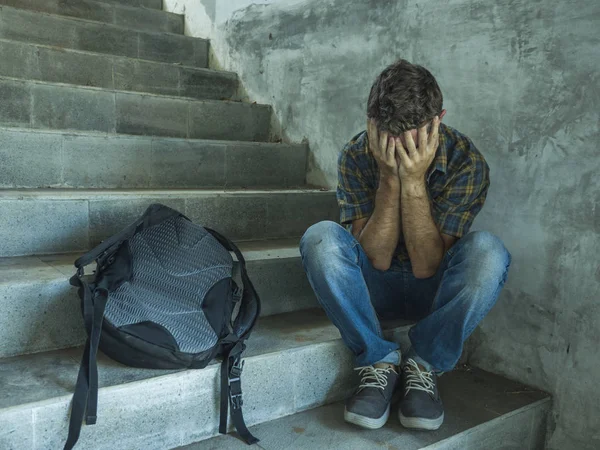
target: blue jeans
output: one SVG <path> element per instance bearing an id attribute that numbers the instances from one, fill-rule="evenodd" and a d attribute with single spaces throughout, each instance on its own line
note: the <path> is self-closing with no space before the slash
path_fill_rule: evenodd
<path id="1" fill-rule="evenodd" d="M 314 291 L 329 318 L 340 331 L 343 341 L 354 352 L 357 366 L 367 366 L 379 362 L 400 363 L 399 344 L 384 339 L 379 319 L 405 319 L 417 321 L 409 333 L 411 348 L 408 355 L 429 369 L 442 372 L 453 369 L 461 355 L 464 342 L 495 303 L 506 280 L 511 257 L 499 238 L 487 232 L 472 232 L 460 239 L 445 255 L 437 273 L 429 279 L 416 279 L 409 266 L 403 266 L 396 262 L 386 271 L 375 270 L 359 243 L 349 231 L 334 222 L 324 221 L 310 227 L 301 240 L 300 249 L 304 267 Z"/>

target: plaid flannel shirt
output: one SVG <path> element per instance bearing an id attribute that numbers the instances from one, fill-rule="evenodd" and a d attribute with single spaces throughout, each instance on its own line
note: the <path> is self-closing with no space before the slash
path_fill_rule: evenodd
<path id="1" fill-rule="evenodd" d="M 427 182 L 433 218 L 441 233 L 459 238 L 468 233 L 473 221 L 483 206 L 489 186 L 489 168 L 484 158 L 469 138 L 456 130 L 442 123 L 440 127 L 438 150 L 427 175 Z M 341 152 L 338 161 L 338 180 L 337 197 L 340 210 L 340 222 L 348 228 L 354 220 L 370 217 L 375 207 L 375 197 L 379 181 L 379 170 L 373 155 L 368 152 L 368 133 L 364 131 L 352 139 Z M 401 263 L 411 263 L 402 235 L 395 254 Z"/>

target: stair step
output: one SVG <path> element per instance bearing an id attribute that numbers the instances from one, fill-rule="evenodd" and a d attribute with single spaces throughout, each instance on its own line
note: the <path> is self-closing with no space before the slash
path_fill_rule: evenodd
<path id="1" fill-rule="evenodd" d="M 136 135 L 179 137 L 184 138 L 256 141 L 268 141 L 270 136 L 271 106 L 225 101 L 201 100 L 87 87 L 62 85 L 55 83 L 16 80 L 0 77 L 0 126 L 40 129 L 92 131 L 108 133 L 120 133 Z"/>
<path id="2" fill-rule="evenodd" d="M 213 364 L 204 369 L 175 372 L 127 368 L 100 355 L 99 361 L 99 385 L 98 424 L 83 427 L 78 448 L 108 449 L 117 450 L 174 448 L 216 435 L 218 426 L 219 365 Z M 342 399 L 348 395 L 354 384 L 351 355 L 339 338 L 339 333 L 319 309 L 262 318 L 248 342 L 242 383 L 244 391 L 244 415 L 249 425 L 259 423 Z M 72 349 L 0 360 L 0 378 L 8 388 L 0 399 L 0 448 L 37 449 L 62 448 L 67 436 L 69 406 L 76 379 L 81 349 Z M 396 322 L 386 334 L 391 338 L 405 341 L 408 327 Z"/>
<path id="3" fill-rule="evenodd" d="M 305 144 L 289 144 L 230 141 L 200 140 L 86 133 L 77 134 L 13 128 L 0 128 L 0 159 L 2 163 L 0 174 L 0 188 L 87 188 L 120 189 L 202 188 L 263 187 L 299 187 L 304 186 L 308 148 Z"/>
<path id="4" fill-rule="evenodd" d="M 18 41 L 0 40 L 0 76 L 28 80 L 33 80 L 102 88 L 205 99 L 235 99 L 239 83 L 238 74 L 179 65 L 68 49 L 59 49 L 55 47 Z"/>
<path id="5" fill-rule="evenodd" d="M 163 6 L 163 0 L 98 0 L 106 3 L 113 4 L 117 4 L 129 6 L 134 7 L 142 7 L 162 10 Z"/>
<path id="6" fill-rule="evenodd" d="M 133 30 L 126 27 L 32 11 L 0 5 L 0 38 L 46 45 L 50 46 L 158 61 L 182 64 L 197 67 L 208 67 L 208 41 L 176 34 Z"/>
<path id="7" fill-rule="evenodd" d="M 365 430 L 343 422 L 344 405 L 340 402 L 278 419 L 252 427 L 250 431 L 260 439 L 258 448 L 268 450 L 297 450 L 320 449 L 335 450 L 362 449 L 443 450 L 543 450 L 547 419 L 551 403 L 547 394 L 477 369 L 457 370 L 440 377 L 440 391 L 445 407 L 445 422 L 439 430 L 426 432 L 406 429 L 400 425 L 397 415 L 397 408 L 393 408 L 387 424 L 379 430 Z M 218 437 L 180 448 L 178 450 L 242 450 L 249 447 L 233 435 Z"/>
<path id="8" fill-rule="evenodd" d="M 307 189 L 301 190 L 240 190 L 236 191 L 210 190 L 57 190 L 0 190 L 0 235 L 11 237 L 0 241 L 0 256 L 21 256 L 86 251 L 104 239 L 120 231 L 140 216 L 151 203 L 162 203 L 179 211 L 198 224 L 213 228 L 234 240 L 240 241 L 300 237 L 310 225 L 325 219 L 337 220 L 337 206 L 335 193 Z"/>
<path id="9" fill-rule="evenodd" d="M 109 3 L 93 0 L 0 0 L 0 5 L 69 17 L 79 18 L 94 21 L 126 27 L 132 29 L 183 34 L 184 30 L 184 16 L 155 9 L 134 7 L 116 3 Z"/>
<path id="10" fill-rule="evenodd" d="M 74 262 L 81 253 L 58 255 L 4 258 L 0 258 L 0 351 L 0 358 L 59 349 L 81 345 L 86 341 L 80 307 L 80 300 L 75 289 L 67 282 L 74 273 Z M 250 276 L 262 302 L 262 315 L 266 316 L 317 307 L 317 302 L 303 270 L 298 249 L 298 239 L 239 243 L 240 248 L 244 254 Z M 85 273 L 91 273 L 94 267 L 90 267 Z"/>

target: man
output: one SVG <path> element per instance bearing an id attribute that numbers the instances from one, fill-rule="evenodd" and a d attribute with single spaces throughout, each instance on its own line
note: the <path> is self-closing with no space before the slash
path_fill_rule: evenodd
<path id="1" fill-rule="evenodd" d="M 460 358 L 465 340 L 493 306 L 506 279 L 511 259 L 501 240 L 487 232 L 469 232 L 472 222 L 484 204 L 489 185 L 489 167 L 469 138 L 441 122 L 447 110 L 442 109 L 443 97 L 435 78 L 425 68 L 400 60 L 383 71 L 372 86 L 367 109 L 367 130 L 354 137 L 345 147 L 339 157 L 339 180 L 337 194 L 343 227 L 333 222 L 322 222 L 312 226 L 303 236 L 300 247 L 304 266 L 317 298 L 355 356 L 361 381 L 355 393 L 346 403 L 345 420 L 371 430 L 383 426 L 389 417 L 392 395 L 398 384 L 401 394 L 399 417 L 404 427 L 431 430 L 439 429 L 444 419 L 444 411 L 437 385 L 437 375 L 452 370 Z M 417 320 L 409 333 L 411 347 L 402 359 L 398 344 L 384 339 L 379 320 L 396 318 Z"/>

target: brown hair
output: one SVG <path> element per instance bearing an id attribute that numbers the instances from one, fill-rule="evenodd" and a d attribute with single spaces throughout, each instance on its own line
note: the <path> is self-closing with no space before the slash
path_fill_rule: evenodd
<path id="1" fill-rule="evenodd" d="M 401 59 L 395 63 L 389 66 L 377 77 L 371 89 L 368 102 L 367 113 L 368 118 L 373 119 L 380 130 L 385 131 L 397 136 L 405 131 L 419 127 L 442 111 L 443 96 L 435 78 L 428 70 L 421 66 L 412 64 L 405 60 Z"/>

